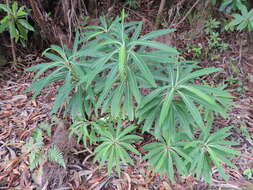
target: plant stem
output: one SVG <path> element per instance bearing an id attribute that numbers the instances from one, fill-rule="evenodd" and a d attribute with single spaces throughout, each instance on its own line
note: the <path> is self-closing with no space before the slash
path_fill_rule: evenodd
<path id="1" fill-rule="evenodd" d="M 13 62 L 14 65 L 17 65 L 17 62 L 15 48 L 15 44 L 13 38 L 9 38 L 11 39 L 11 46 L 12 50 Z"/>
<path id="2" fill-rule="evenodd" d="M 11 34 L 10 32 L 10 37 L 11 43 L 12 52 L 13 62 L 14 66 L 18 65 L 17 64 L 16 54 L 15 49 L 15 43 L 11 35 Z M 10 0 L 6 0 L 6 4 L 8 8 L 10 8 L 9 1 Z M 8 16 L 11 17 L 12 17 L 9 13 L 8 11 Z M 12 18 L 11 21 L 12 22 L 14 22 Z M 11 23 L 9 26 L 10 28 Z M 10 29 L 8 30 L 10 31 Z"/>
<path id="3" fill-rule="evenodd" d="M 166 1 L 167 0 L 161 0 L 158 12 L 156 19 L 155 25 L 156 29 L 158 29 L 160 25 L 161 21 L 162 12 L 164 8 Z"/>

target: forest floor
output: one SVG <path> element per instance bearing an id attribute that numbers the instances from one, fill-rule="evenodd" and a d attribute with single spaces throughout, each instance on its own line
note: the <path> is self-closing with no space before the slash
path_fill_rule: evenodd
<path id="1" fill-rule="evenodd" d="M 25 72 L 24 69 L 32 65 L 46 61 L 36 53 L 31 53 L 27 55 L 20 55 L 19 59 L 20 65 L 18 69 L 13 69 L 6 66 L 1 72 L 0 87 L 0 189 L 23 189 L 27 190 L 38 189 L 71 189 L 96 190 L 105 189 L 112 190 L 116 189 L 129 190 L 201 190 L 216 189 L 231 190 L 236 189 L 247 190 L 253 190 L 253 51 L 251 51 L 243 34 L 220 32 L 221 42 L 227 43 L 228 47 L 223 51 L 217 51 L 216 48 L 208 48 L 208 36 L 204 35 L 202 31 L 201 24 L 190 25 L 183 21 L 181 26 L 177 26 L 177 31 L 169 36 L 157 39 L 158 41 L 169 44 L 176 47 L 182 52 L 182 56 L 189 60 L 198 59 L 202 67 L 216 66 L 222 69 L 215 76 L 201 78 L 206 81 L 215 85 L 220 84 L 226 84 L 228 88 L 234 96 L 234 104 L 229 113 L 229 118 L 225 119 L 218 119 L 215 124 L 217 128 L 232 125 L 234 125 L 232 139 L 240 144 L 234 148 L 242 154 L 231 161 L 238 167 L 234 169 L 225 168 L 230 177 L 228 182 L 221 180 L 214 167 L 213 174 L 213 185 L 208 185 L 200 181 L 195 180 L 191 175 L 186 178 L 177 177 L 175 183 L 169 183 L 167 179 L 159 177 L 157 174 L 153 174 L 151 170 L 147 170 L 147 164 L 138 157 L 134 158 L 137 164 L 134 166 L 123 166 L 122 176 L 118 177 L 112 176 L 107 176 L 105 168 L 99 169 L 97 165 L 92 162 L 93 155 L 90 153 L 93 147 L 85 148 L 72 142 L 68 145 L 69 153 L 65 158 L 68 162 L 66 170 L 54 164 L 47 163 L 31 172 L 28 165 L 28 155 L 22 152 L 22 147 L 28 139 L 30 134 L 40 123 L 44 122 L 53 123 L 49 114 L 55 97 L 56 91 L 59 84 L 52 85 L 47 87 L 40 96 L 33 100 L 31 92 L 25 92 L 26 88 L 30 86 L 35 72 Z M 66 140 L 68 136 L 67 128 L 69 124 L 67 122 L 63 128 L 57 124 L 53 124 L 54 134 L 52 137 L 46 136 L 46 146 L 56 142 L 66 146 Z M 153 29 L 152 23 L 148 17 L 141 16 L 147 14 L 140 11 L 130 11 L 130 20 L 137 18 L 147 24 L 144 33 Z M 201 47 L 200 53 L 194 47 Z M 44 172 L 44 175 L 40 175 L 41 168 Z M 62 115 L 58 115 L 58 117 L 65 119 Z"/>

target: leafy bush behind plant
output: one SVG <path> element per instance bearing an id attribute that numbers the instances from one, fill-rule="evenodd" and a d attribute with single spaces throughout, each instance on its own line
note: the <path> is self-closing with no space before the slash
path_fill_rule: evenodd
<path id="1" fill-rule="evenodd" d="M 246 30 L 249 32 L 251 32 L 253 29 L 253 10 L 252 8 L 249 12 L 246 6 L 241 6 L 240 10 L 241 12 L 241 14 L 233 14 L 233 20 L 229 23 L 227 24 L 225 28 L 228 30 L 233 30 L 235 29 L 239 31 Z"/>
<path id="2" fill-rule="evenodd" d="M 6 12 L 8 14 L 0 20 L 0 33 L 7 30 L 10 34 L 10 37 L 14 39 L 17 43 L 20 40 L 23 45 L 25 45 L 25 43 L 27 40 L 29 31 L 34 31 L 34 28 L 30 25 L 26 19 L 28 12 L 25 8 L 24 6 L 20 7 L 19 8 L 17 2 L 13 2 L 12 6 L 10 8 L 9 6 L 4 4 L 0 4 L 0 10 L 2 10 Z"/>
<path id="3" fill-rule="evenodd" d="M 235 11 L 240 10 L 242 6 L 246 6 L 247 2 L 246 0 L 211 0 L 212 5 L 217 5 L 217 3 L 220 7 L 219 8 L 220 11 L 225 12 L 230 14 L 231 12 Z"/>
<path id="4" fill-rule="evenodd" d="M 224 139 L 230 135 L 229 128 L 223 128 L 212 134 L 213 118 L 218 115 L 226 118 L 226 112 L 231 104 L 231 95 L 221 86 L 216 87 L 203 83 L 198 85 L 194 82 L 202 77 L 220 70 L 216 68 L 207 68 L 201 69 L 196 63 L 183 60 L 176 49 L 152 40 L 153 38 L 170 33 L 173 29 L 158 30 L 141 36 L 142 22 L 125 22 L 125 16 L 124 11 L 121 16 L 110 23 L 102 17 L 100 26 L 88 26 L 85 34 L 77 32 L 73 48 L 69 49 L 65 47 L 53 46 L 45 51 L 44 55 L 49 58 L 52 62 L 36 65 L 28 69 L 29 71 L 38 70 L 35 79 L 39 78 L 46 70 L 54 68 L 50 74 L 35 81 L 29 89 L 35 91 L 34 98 L 38 95 L 44 87 L 57 81 L 64 81 L 63 85 L 59 88 L 52 112 L 57 112 L 62 105 L 67 104 L 66 113 L 70 114 L 74 122 L 70 129 L 72 134 L 77 136 L 79 142 L 83 141 L 86 146 L 87 139 L 91 143 L 97 142 L 101 144 L 94 151 L 96 155 L 94 161 L 100 160 L 100 166 L 107 164 L 109 173 L 115 169 L 119 173 L 122 162 L 126 164 L 133 164 L 130 154 L 140 154 L 133 143 L 142 139 L 134 134 L 134 130 L 151 133 L 157 140 L 144 146 L 145 154 L 143 160 L 148 160 L 150 167 L 161 174 L 168 175 L 170 180 L 174 180 L 174 167 L 183 176 L 192 174 L 210 183 L 212 167 L 216 166 L 222 177 L 227 178 L 222 167 L 223 163 L 234 167 L 228 159 L 239 153 L 230 148 L 234 143 Z M 148 95 L 143 96 L 142 89 L 150 91 Z M 137 123 L 139 127 L 137 128 L 128 123 Z"/>

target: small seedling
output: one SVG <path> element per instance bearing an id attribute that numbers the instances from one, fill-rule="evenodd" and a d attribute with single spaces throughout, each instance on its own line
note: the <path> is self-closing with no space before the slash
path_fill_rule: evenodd
<path id="1" fill-rule="evenodd" d="M 193 58 L 196 59 L 200 59 L 202 56 L 202 50 L 203 48 L 201 44 L 196 45 L 194 44 L 188 44 L 187 47 L 188 52 L 193 54 Z"/>
<path id="2" fill-rule="evenodd" d="M 210 35 L 215 32 L 216 32 L 216 31 L 220 26 L 221 23 L 215 19 L 211 18 L 210 18 L 205 22 L 204 27 L 204 31 L 206 35 Z"/>

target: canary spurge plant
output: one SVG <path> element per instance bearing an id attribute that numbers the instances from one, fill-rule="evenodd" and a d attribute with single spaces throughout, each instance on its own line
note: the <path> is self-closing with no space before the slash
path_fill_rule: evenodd
<path id="1" fill-rule="evenodd" d="M 219 129 L 213 134 L 213 117 L 218 116 L 226 117 L 226 112 L 230 107 L 232 97 L 223 86 L 212 86 L 202 82 L 196 83 L 196 80 L 201 81 L 201 77 L 209 75 L 220 70 L 216 68 L 200 68 L 196 63 L 184 60 L 175 48 L 151 40 L 162 35 L 166 35 L 174 30 L 168 29 L 154 31 L 145 35 L 141 35 L 142 27 L 142 22 L 125 22 L 124 10 L 122 15 L 111 22 L 102 17 L 98 26 L 88 26 L 85 32 L 77 32 L 73 48 L 69 49 L 65 47 L 53 46 L 43 54 L 52 61 L 28 68 L 29 71 L 37 70 L 36 79 L 30 89 L 34 91 L 35 98 L 44 87 L 57 81 L 65 81 L 59 88 L 52 112 L 57 112 L 61 106 L 65 106 L 73 121 L 73 125 L 70 128 L 71 134 L 86 146 L 91 144 L 98 145 L 94 150 L 95 156 L 94 161 L 100 161 L 100 166 L 107 165 L 109 174 L 114 171 L 120 172 L 122 164 L 134 164 L 133 155 L 140 155 L 138 148 L 134 145 L 143 139 L 136 134 L 144 132 L 154 136 L 154 142 L 144 145 L 145 154 L 142 159 L 147 161 L 150 167 L 160 174 L 168 176 L 170 180 L 174 180 L 175 171 L 183 176 L 191 174 L 210 183 L 212 170 L 216 166 L 222 177 L 227 178 L 223 169 L 224 164 L 233 167 L 235 166 L 228 160 L 238 153 L 231 148 L 234 143 L 225 139 L 230 135 L 229 128 Z M 41 74 L 50 69 L 47 76 L 41 78 Z M 143 91 L 149 91 L 147 95 L 143 95 Z"/>

